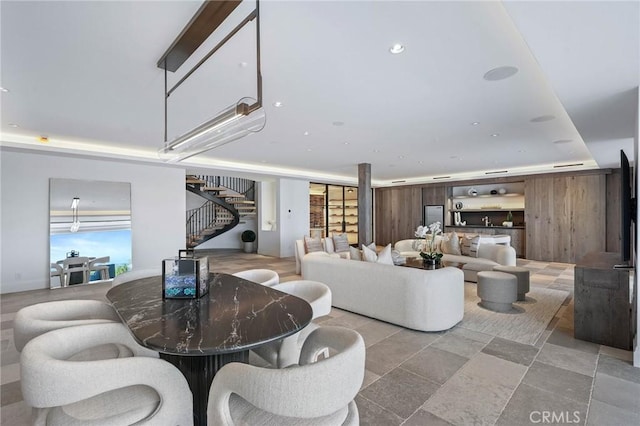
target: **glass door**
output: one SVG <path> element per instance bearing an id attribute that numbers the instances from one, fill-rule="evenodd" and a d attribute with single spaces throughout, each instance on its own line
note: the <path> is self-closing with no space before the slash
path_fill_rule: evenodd
<path id="1" fill-rule="evenodd" d="M 347 233 L 349 242 L 351 244 L 358 244 L 358 188 L 352 187 L 346 187 L 344 190 L 344 222 L 345 224 L 343 230 Z"/>
<path id="2" fill-rule="evenodd" d="M 310 186 L 310 236 L 315 238 L 319 237 L 324 238 L 326 235 L 326 194 L 327 190 L 325 184 L 321 184 L 311 183 Z"/>

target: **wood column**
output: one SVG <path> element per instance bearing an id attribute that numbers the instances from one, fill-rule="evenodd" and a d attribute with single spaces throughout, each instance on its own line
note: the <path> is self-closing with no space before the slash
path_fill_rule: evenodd
<path id="1" fill-rule="evenodd" d="M 373 237 L 372 226 L 373 222 L 371 180 L 371 164 L 367 163 L 362 163 L 358 165 L 358 245 L 361 246 L 363 244 L 367 245 L 373 242 Z"/>

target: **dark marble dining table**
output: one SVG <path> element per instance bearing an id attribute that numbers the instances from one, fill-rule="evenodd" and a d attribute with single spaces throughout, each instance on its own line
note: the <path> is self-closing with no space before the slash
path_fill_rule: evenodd
<path id="1" fill-rule="evenodd" d="M 266 343 L 294 334 L 306 326 L 312 319 L 312 307 L 304 300 L 289 294 L 231 275 L 213 272 L 209 276 L 209 293 L 198 299 L 162 299 L 162 277 L 158 276 L 130 281 L 112 288 L 107 293 L 107 297 L 138 343 L 160 353 L 160 357 L 172 363 L 183 373 L 193 394 L 194 425 L 207 425 L 206 413 L 209 391 L 215 373 L 224 365 L 230 362 L 248 362 L 249 350 Z"/>

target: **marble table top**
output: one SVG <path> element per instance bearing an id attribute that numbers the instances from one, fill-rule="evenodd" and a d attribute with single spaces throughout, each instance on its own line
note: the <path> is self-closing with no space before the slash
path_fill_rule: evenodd
<path id="1" fill-rule="evenodd" d="M 134 280 L 112 288 L 107 293 L 107 298 L 140 344 L 146 347 L 163 353 L 190 356 L 223 354 L 247 350 L 295 333 L 306 326 L 312 319 L 312 308 L 305 300 L 232 275 L 212 272 L 209 277 L 209 293 L 198 299 L 162 299 L 162 276 Z"/>

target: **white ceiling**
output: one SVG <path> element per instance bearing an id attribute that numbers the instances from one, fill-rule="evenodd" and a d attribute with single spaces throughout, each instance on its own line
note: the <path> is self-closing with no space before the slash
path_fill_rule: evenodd
<path id="1" fill-rule="evenodd" d="M 634 128 L 638 114 L 640 30 L 638 2 L 535 2 L 264 1 L 260 3 L 263 83 L 267 125 L 263 131 L 188 160 L 184 166 L 305 177 L 320 181 L 354 181 L 358 163 L 371 163 L 374 185 L 388 185 L 394 181 L 429 182 L 434 177 L 464 178 L 502 170 L 515 174 L 553 170 L 553 165 L 584 163 L 584 168 L 618 167 L 618 149 L 625 148 L 632 159 Z M 201 4 L 189 1 L 36 2 L 1 0 L 1 85 L 11 91 L 2 94 L 1 142 L 7 146 L 158 161 L 157 150 L 163 145 L 163 104 L 164 72 L 154 65 Z M 171 96 L 169 103 L 169 140 L 246 96 L 256 96 L 254 27 L 251 23 Z M 482 76 L 491 69 L 506 65 L 518 67 L 519 73 L 504 81 L 485 81 Z M 246 0 L 224 26 L 229 28 L 254 5 Z M 404 53 L 392 56 L 387 49 L 397 41 L 407 46 Z M 552 121 L 531 122 L 534 117 L 555 115 Z M 47 145 L 35 141 L 40 134 L 51 138 Z M 276 100 L 285 103 L 280 109 L 272 105 Z M 211 47 L 222 31 L 206 43 Z"/>

